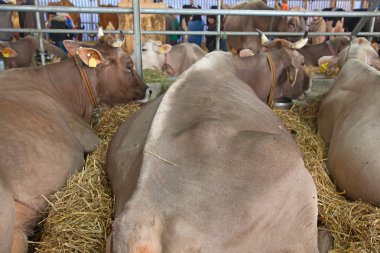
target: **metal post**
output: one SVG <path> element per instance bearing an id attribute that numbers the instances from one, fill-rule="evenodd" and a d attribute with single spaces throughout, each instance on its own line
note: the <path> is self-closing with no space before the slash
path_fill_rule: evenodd
<path id="1" fill-rule="evenodd" d="M 133 17 L 134 45 L 134 51 L 136 63 L 136 69 L 138 74 L 143 78 L 142 63 L 142 57 L 141 52 L 142 48 L 141 39 L 141 32 L 140 11 L 140 7 L 139 0 L 133 0 Z"/>
<path id="2" fill-rule="evenodd" d="M 37 33 L 39 44 L 39 52 L 42 66 L 43 65 L 45 65 L 45 57 L 44 53 L 43 38 L 42 33 L 38 32 Z M 41 29 L 41 25 L 40 14 L 39 12 L 35 12 L 36 19 L 37 29 Z M 38 0 L 34 0 L 36 8 L 37 6 L 38 8 L 39 4 Z"/>
<path id="3" fill-rule="evenodd" d="M 370 28 L 368 32 L 371 32 L 372 33 L 374 29 L 375 23 L 375 17 L 372 17 L 370 23 L 371 21 L 370 26 Z M 372 39 L 372 37 L 368 37 L 368 40 L 371 41 Z"/>
<path id="4" fill-rule="evenodd" d="M 356 37 L 359 32 L 369 20 L 372 17 L 362 17 L 359 21 L 358 23 L 353 30 L 351 34 L 352 37 Z M 367 12 L 371 12 L 375 11 L 380 4 L 380 0 L 375 0 L 367 10 Z"/>
<path id="5" fill-rule="evenodd" d="M 221 25 L 221 16 L 219 15 L 217 15 L 217 32 L 220 34 L 216 36 L 216 50 L 219 50 L 220 48 L 220 41 L 221 35 L 220 37 Z M 221 0 L 218 0 L 217 7 L 219 11 L 221 8 Z"/>

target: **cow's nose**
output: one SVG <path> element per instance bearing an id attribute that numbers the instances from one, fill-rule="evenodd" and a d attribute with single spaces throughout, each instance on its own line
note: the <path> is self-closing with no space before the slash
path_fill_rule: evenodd
<path id="1" fill-rule="evenodd" d="M 152 89 L 148 88 L 149 95 L 151 96 L 153 93 Z"/>

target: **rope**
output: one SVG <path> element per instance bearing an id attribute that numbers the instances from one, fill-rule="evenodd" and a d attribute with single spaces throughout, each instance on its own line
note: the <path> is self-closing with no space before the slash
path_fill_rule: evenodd
<path id="1" fill-rule="evenodd" d="M 90 99 L 91 104 L 94 110 L 95 108 L 96 110 L 97 104 L 96 99 L 90 82 L 86 70 L 85 72 L 84 66 L 82 62 L 79 58 L 80 57 L 76 55 L 74 56 L 75 62 L 80 72 L 82 79 L 83 84 L 85 88 Z"/>
<path id="2" fill-rule="evenodd" d="M 273 101 L 275 86 L 275 71 L 272 57 L 269 53 L 265 53 L 265 54 L 267 57 L 267 58 L 271 73 L 271 87 L 269 95 L 267 101 L 267 105 L 271 108 L 273 108 Z"/>

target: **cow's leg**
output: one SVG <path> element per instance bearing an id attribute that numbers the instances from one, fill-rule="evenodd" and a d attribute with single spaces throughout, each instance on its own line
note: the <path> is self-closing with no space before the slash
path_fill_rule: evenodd
<path id="1" fill-rule="evenodd" d="M 328 229 L 323 227 L 322 228 L 318 228 L 318 247 L 319 253 L 327 253 L 332 247 L 333 242 L 333 238 L 330 232 L 330 231 L 326 230 Z"/>
<path id="2" fill-rule="evenodd" d="M 1 205 L 0 210 L 0 252 L 7 252 L 5 253 L 11 252 L 12 246 L 13 225 L 15 218 L 15 204 L 12 193 L 6 188 L 2 182 L 0 177 L 0 201 Z"/>
<path id="3" fill-rule="evenodd" d="M 12 253 L 26 253 L 28 248 L 28 241 L 27 237 L 29 226 L 36 217 L 37 216 L 37 212 L 27 206 L 16 201 L 15 208 L 15 213 L 16 215 L 14 223 L 13 232 L 13 238 Z"/>

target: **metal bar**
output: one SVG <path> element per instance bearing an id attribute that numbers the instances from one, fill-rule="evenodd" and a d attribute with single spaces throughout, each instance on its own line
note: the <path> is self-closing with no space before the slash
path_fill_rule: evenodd
<path id="1" fill-rule="evenodd" d="M 217 29 L 218 35 L 216 37 L 216 50 L 219 50 L 220 48 L 220 40 L 221 36 L 220 38 L 221 24 L 221 16 L 219 15 L 217 15 Z M 218 0 L 217 3 L 217 9 L 220 10 L 221 8 L 221 0 Z"/>
<path id="2" fill-rule="evenodd" d="M 146 34 L 157 35 L 155 34 L 172 35 L 178 34 L 182 35 L 186 34 L 197 35 L 228 35 L 251 36 L 256 36 L 260 35 L 256 32 L 241 32 L 221 31 L 219 34 L 217 31 L 213 32 L 203 31 L 147 31 L 141 31 L 141 34 Z M 79 33 L 88 34 L 97 34 L 97 30 L 88 30 L 54 29 L 46 29 L 24 28 L 0 28 L 0 32 L 16 32 L 35 33 L 39 32 L 44 33 L 70 33 L 81 34 Z M 328 36 L 350 36 L 351 32 L 311 32 L 307 34 L 310 36 L 319 36 L 323 35 Z M 299 32 L 264 32 L 268 36 L 301 36 L 305 33 Z M 367 36 L 380 37 L 380 32 L 376 32 L 372 33 L 368 32 L 360 32 L 357 36 Z M 104 30 L 104 34 L 119 34 L 120 30 Z M 125 34 L 132 35 L 134 31 L 128 30 L 121 30 Z"/>
<path id="3" fill-rule="evenodd" d="M 371 32 L 372 33 L 374 29 L 375 23 L 375 19 L 377 18 L 373 17 L 372 16 L 370 23 L 371 21 L 370 26 L 369 32 Z M 372 37 L 368 37 L 368 40 L 371 41 L 372 39 Z"/>
<path id="4" fill-rule="evenodd" d="M 45 58 L 43 42 L 43 35 L 41 32 L 37 32 L 38 40 L 39 44 L 38 48 L 38 52 L 40 56 L 42 66 L 43 65 L 45 65 Z M 35 11 L 35 15 L 36 21 L 37 29 L 41 29 L 41 20 L 40 13 L 36 12 Z M 38 8 L 39 4 L 39 0 L 34 0 L 34 3 L 37 8 Z"/>
<path id="5" fill-rule="evenodd" d="M 365 17 L 363 16 L 353 30 L 351 34 L 352 37 L 356 37 L 358 33 L 364 26 L 369 20 L 371 18 Z M 375 13 L 377 12 L 373 12 L 378 8 L 378 5 L 380 5 L 380 0 L 375 0 L 368 9 L 367 12 L 370 12 Z"/>
<path id="6" fill-rule="evenodd" d="M 141 76 L 139 77 L 143 78 L 142 61 L 141 51 L 142 51 L 141 36 L 141 32 L 140 11 L 140 5 L 139 0 L 133 0 L 133 21 L 134 41 L 134 51 L 136 67 L 137 73 Z"/>
<path id="7" fill-rule="evenodd" d="M 304 12 L 294 11 L 284 11 L 280 10 L 276 11 L 270 10 L 242 10 L 222 9 L 220 10 L 214 9 L 150 9 L 141 9 L 140 14 L 184 14 L 191 15 L 195 14 L 202 15 L 224 15 L 247 16 L 298 16 L 307 17 L 311 16 L 334 17 L 380 17 L 380 12 L 357 12 L 349 11 L 343 12 L 321 11 L 308 11 Z M 92 13 L 107 13 L 128 14 L 132 14 L 133 12 L 132 8 L 109 7 L 77 7 L 55 6 L 40 6 L 38 7 L 25 5 L 21 6 L 6 5 L 8 6 L 1 6 L 0 11 L 48 12 Z"/>

